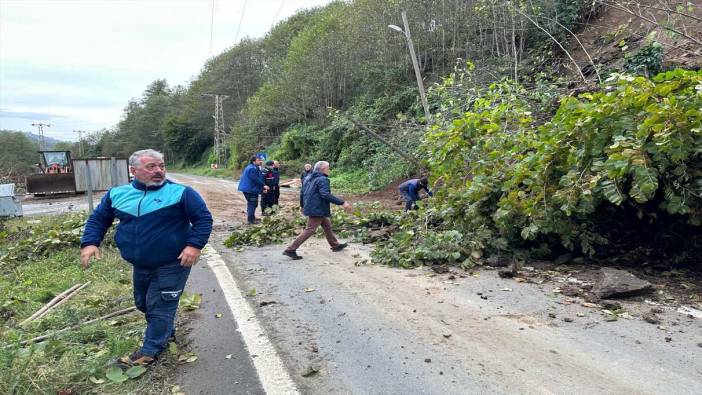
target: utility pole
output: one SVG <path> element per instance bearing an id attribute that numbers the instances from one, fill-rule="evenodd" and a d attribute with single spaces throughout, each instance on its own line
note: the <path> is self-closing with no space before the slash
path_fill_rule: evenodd
<path id="1" fill-rule="evenodd" d="M 428 125 L 431 120 L 431 116 L 424 88 L 423 81 L 416 56 L 413 43 L 410 32 L 409 25 L 405 11 L 402 11 L 401 15 L 403 21 L 404 29 L 401 28 L 395 25 L 388 25 L 389 28 L 403 33 L 408 43 L 409 50 L 415 73 L 421 100 L 424 110 L 425 116 Z"/>
<path id="2" fill-rule="evenodd" d="M 36 126 L 38 129 L 38 133 L 40 137 L 40 150 L 42 150 L 42 151 L 46 149 L 44 136 L 43 129 L 44 126 L 49 127 L 52 125 L 48 124 L 47 124 L 39 122 L 40 123 L 32 123 L 32 126 Z"/>
<path id="3" fill-rule="evenodd" d="M 82 136 L 82 131 L 80 130 L 75 130 L 72 132 L 77 133 L 78 133 L 79 143 L 79 154 L 82 158 L 84 155 L 83 145 Z"/>
<path id="4" fill-rule="evenodd" d="M 215 121 L 214 130 L 214 151 L 217 163 L 218 166 L 223 163 L 224 153 L 224 139 L 226 135 L 223 113 L 223 105 L 222 103 L 224 99 L 229 98 L 229 96 L 220 94 L 208 93 L 203 93 L 203 97 L 215 97 L 215 111 L 213 117 Z"/>

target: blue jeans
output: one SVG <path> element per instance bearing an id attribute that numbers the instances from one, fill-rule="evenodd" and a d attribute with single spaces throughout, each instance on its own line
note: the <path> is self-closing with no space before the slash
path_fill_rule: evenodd
<path id="1" fill-rule="evenodd" d="M 156 356 L 165 350 L 169 339 L 175 333 L 174 322 L 179 301 L 190 272 L 190 268 L 181 266 L 179 261 L 162 266 L 154 267 L 145 267 L 133 266 L 133 281 L 135 306 L 146 315 L 147 326 L 145 332 L 143 345 L 140 351 L 143 355 Z"/>
<path id="2" fill-rule="evenodd" d="M 258 205 L 258 194 L 253 193 L 243 192 L 247 202 L 247 220 L 249 224 L 255 223 L 255 212 Z"/>

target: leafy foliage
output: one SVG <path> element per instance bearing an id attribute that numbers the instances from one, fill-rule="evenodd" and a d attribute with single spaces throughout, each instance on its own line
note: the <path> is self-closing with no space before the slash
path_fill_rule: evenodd
<path id="1" fill-rule="evenodd" d="M 281 243 L 287 238 L 295 236 L 305 227 L 306 220 L 291 209 L 286 212 L 273 210 L 269 216 L 265 216 L 260 225 L 247 226 L 233 231 L 231 235 L 225 240 L 224 245 L 230 248 L 245 246 L 261 246 Z M 331 220 L 334 231 L 345 237 L 353 237 L 356 241 L 365 242 L 374 241 L 368 231 L 372 229 L 378 229 L 394 225 L 399 222 L 399 216 L 394 212 L 384 209 L 381 204 L 376 202 L 371 204 L 357 204 L 353 213 L 349 214 L 338 208 L 333 208 Z"/>
<path id="2" fill-rule="evenodd" d="M 40 222 L 21 225 L 10 233 L 6 231 L 7 237 L 13 241 L 12 245 L 5 245 L 0 248 L 0 270 L 10 270 L 40 258 L 46 257 L 59 251 L 69 248 L 75 248 L 79 246 L 83 227 L 86 218 L 84 214 L 74 214 L 55 219 L 33 220 Z"/>
<path id="3" fill-rule="evenodd" d="M 262 246 L 272 244 L 280 243 L 286 238 L 294 236 L 296 232 L 295 222 L 290 220 L 281 212 L 275 209 L 268 215 L 263 217 L 260 225 L 247 225 L 241 228 L 234 230 L 228 238 L 224 241 L 224 245 L 230 248 L 244 246 Z M 294 215 L 291 211 L 290 215 Z"/>
<path id="4" fill-rule="evenodd" d="M 662 45 L 654 40 L 640 49 L 636 54 L 625 59 L 624 68 L 628 73 L 649 76 L 655 75 L 662 71 L 663 49 Z"/>
<path id="5" fill-rule="evenodd" d="M 522 247 L 534 248 L 557 244 L 591 255 L 623 226 L 631 226 L 629 215 L 626 223 L 611 223 L 596 214 L 606 213 L 614 219 L 610 210 L 626 217 L 630 211 L 639 225 L 664 222 L 666 216 L 681 219 L 696 227 L 702 219 L 702 176 L 700 165 L 702 115 L 699 110 L 702 103 L 702 72 L 676 70 L 651 78 L 614 75 L 600 91 L 563 99 L 553 119 L 538 126 L 532 116 L 535 104 L 523 88 L 511 82 L 494 84 L 471 103 L 469 110 L 449 127 L 437 129 L 427 135 L 424 149 L 434 176 L 444 183 L 437 194 L 436 211 L 441 223 L 469 235 L 493 252 Z"/>

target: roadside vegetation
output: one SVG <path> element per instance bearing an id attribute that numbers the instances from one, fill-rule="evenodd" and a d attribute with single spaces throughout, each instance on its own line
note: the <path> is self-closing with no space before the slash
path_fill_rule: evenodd
<path id="1" fill-rule="evenodd" d="M 42 393 L 147 393 L 154 382 L 163 382 L 166 365 L 176 363 L 168 358 L 147 374 L 144 369 L 118 369 L 113 364 L 115 357 L 129 354 L 139 346 L 145 326 L 144 316 L 136 312 L 116 316 L 85 325 L 83 323 L 133 306 L 130 265 L 122 260 L 117 249 L 108 242 L 102 249 L 102 260 L 94 261 L 88 270 L 83 270 L 79 263 L 79 240 L 85 219 L 83 213 L 50 217 L 19 218 L 0 222 L 0 393 L 7 394 Z M 75 285 L 88 283 L 76 295 L 38 319 L 22 324 L 25 320 L 58 295 Z M 67 328 L 72 328 L 43 340 L 31 341 L 37 337 L 51 334 Z"/>
<path id="2" fill-rule="evenodd" d="M 699 229 L 702 218 L 702 113 L 702 73 L 677 69 L 651 77 L 612 74 L 599 88 L 576 97 L 564 96 L 556 108 L 542 90 L 529 90 L 509 79 L 484 88 L 461 92 L 462 100 L 454 102 L 462 113 L 451 121 L 433 126 L 420 148 L 427 158 L 425 163 L 436 182 L 436 195 L 425 208 L 380 226 L 392 226 L 392 237 L 381 241 L 373 253 L 375 262 L 406 267 L 428 264 L 456 264 L 466 268 L 483 263 L 485 259 L 500 259 L 512 262 L 555 257 L 569 251 L 595 259 L 639 265 L 655 260 L 664 267 L 697 266 L 702 247 Z M 437 90 L 450 91 L 461 87 L 471 80 L 472 66 L 452 74 Z M 275 233 L 271 220 L 246 232 Z M 341 229 L 347 222 L 335 215 L 334 227 Z M 359 209 L 354 215 L 359 223 L 369 219 Z M 244 240 L 234 234 L 229 241 Z"/>

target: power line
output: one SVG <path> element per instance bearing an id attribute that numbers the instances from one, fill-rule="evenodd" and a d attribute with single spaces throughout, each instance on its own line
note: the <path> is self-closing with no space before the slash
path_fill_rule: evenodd
<path id="1" fill-rule="evenodd" d="M 239 36 L 241 26 L 242 26 L 243 21 L 246 9 L 247 4 L 247 0 L 244 0 L 243 9 L 242 7 L 242 12 L 238 26 L 236 32 L 234 43 L 236 44 L 237 41 Z"/>
<path id="2" fill-rule="evenodd" d="M 282 0 L 278 9 L 275 15 L 271 24 L 271 28 L 272 28 L 277 20 L 282 9 L 285 3 L 285 0 Z"/>
<path id="3" fill-rule="evenodd" d="M 212 53 L 213 33 L 214 19 L 215 4 L 215 0 L 212 0 L 211 19 L 210 37 L 209 48 L 209 54 L 211 57 Z"/>

